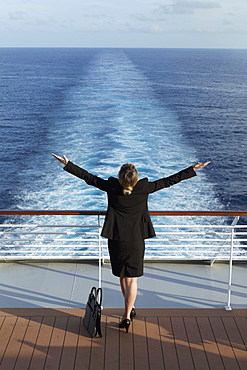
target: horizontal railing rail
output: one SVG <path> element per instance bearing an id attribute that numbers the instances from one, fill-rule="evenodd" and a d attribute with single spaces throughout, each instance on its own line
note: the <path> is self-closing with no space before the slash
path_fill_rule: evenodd
<path id="1" fill-rule="evenodd" d="M 103 261 L 109 259 L 107 247 L 107 240 L 100 236 L 104 216 L 107 211 L 95 210 L 0 210 L 0 216 L 6 216 L 4 222 L 0 223 L 0 259 L 4 260 L 25 259 L 98 259 L 100 246 Z M 229 260 L 231 232 L 234 227 L 233 247 L 233 260 L 247 260 L 247 252 L 245 246 L 247 242 L 247 225 L 237 225 L 240 216 L 247 216 L 247 212 L 237 211 L 152 211 L 149 213 L 153 219 L 156 232 L 156 237 L 146 241 L 146 247 L 145 260 L 209 260 L 213 263 L 217 260 Z M 232 224 L 228 219 L 228 223 L 220 221 L 225 216 L 230 217 L 234 216 Z M 182 218 L 182 224 L 173 221 Z M 166 223 L 173 216 L 172 222 Z M 58 220 L 55 216 L 61 216 Z M 29 217 L 27 221 L 25 216 Z M 190 219 L 189 223 L 185 222 Z"/>
<path id="2" fill-rule="evenodd" d="M 64 260 L 98 260 L 99 266 L 99 286 L 101 286 L 101 263 L 109 259 L 106 239 L 100 236 L 104 217 L 107 211 L 95 210 L 0 210 L 0 260 Z M 247 211 L 150 211 L 156 232 L 156 237 L 146 241 L 145 260 L 159 261 L 172 260 L 209 260 L 212 264 L 216 261 L 229 261 L 228 299 L 226 309 L 230 309 L 230 299 L 233 261 L 247 261 L 247 225 L 238 223 L 240 217 L 247 216 Z"/>
<path id="3" fill-rule="evenodd" d="M 106 215 L 106 210 L 0 210 L 0 215 Z M 247 211 L 150 211 L 150 216 L 247 216 Z"/>

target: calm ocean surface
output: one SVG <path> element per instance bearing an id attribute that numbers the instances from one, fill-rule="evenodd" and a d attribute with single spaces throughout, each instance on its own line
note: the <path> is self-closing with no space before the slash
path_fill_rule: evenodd
<path id="1" fill-rule="evenodd" d="M 64 154 L 75 163 L 93 173 L 106 178 L 111 175 L 116 175 L 121 164 L 125 162 L 133 162 L 137 167 L 141 177 L 147 176 L 152 180 L 169 175 L 198 161 L 211 160 L 212 164 L 199 172 L 197 177 L 150 196 L 149 210 L 247 210 L 247 167 L 246 158 L 247 136 L 247 50 L 169 49 L 2 49 L 0 51 L 0 120 L 1 174 L 0 189 L 1 209 L 106 209 L 106 195 L 64 172 L 61 166 L 50 153 Z"/>

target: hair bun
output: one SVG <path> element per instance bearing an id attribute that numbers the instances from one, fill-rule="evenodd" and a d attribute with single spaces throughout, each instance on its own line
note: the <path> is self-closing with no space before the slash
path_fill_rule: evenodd
<path id="1" fill-rule="evenodd" d="M 126 195 L 130 195 L 132 193 L 133 187 L 127 187 L 123 189 L 123 194 Z"/>

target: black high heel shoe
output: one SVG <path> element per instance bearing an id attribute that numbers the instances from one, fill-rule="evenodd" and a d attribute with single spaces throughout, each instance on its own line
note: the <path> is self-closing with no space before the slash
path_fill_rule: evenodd
<path id="1" fill-rule="evenodd" d="M 134 307 L 133 307 L 130 314 L 130 318 L 131 322 L 136 315 L 136 311 Z"/>
<path id="2" fill-rule="evenodd" d="M 130 324 L 130 320 L 128 319 L 123 319 L 119 324 L 119 328 L 124 328 L 126 329 L 126 333 L 128 333 L 128 331 Z"/>

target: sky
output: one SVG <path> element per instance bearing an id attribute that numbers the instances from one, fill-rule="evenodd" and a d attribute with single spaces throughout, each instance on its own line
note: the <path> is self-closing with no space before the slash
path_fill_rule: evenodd
<path id="1" fill-rule="evenodd" d="M 0 47 L 124 47 L 189 48 L 247 48 L 247 0 L 97 0 L 0 0 Z"/>

